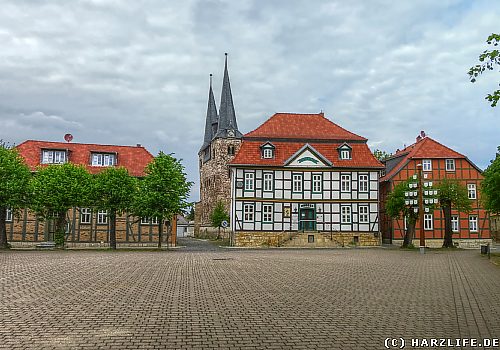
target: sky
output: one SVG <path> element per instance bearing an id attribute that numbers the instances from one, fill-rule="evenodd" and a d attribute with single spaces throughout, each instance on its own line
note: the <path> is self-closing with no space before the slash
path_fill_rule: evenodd
<path id="1" fill-rule="evenodd" d="M 355 133 L 367 138 L 370 148 L 391 152 L 413 143 L 420 130 L 440 142 L 467 156 L 482 169 L 488 166 L 500 142 L 500 107 L 492 108 L 483 97 L 497 88 L 500 81 L 498 71 L 487 72 L 474 83 L 469 82 L 467 70 L 478 62 L 479 53 L 489 48 L 485 41 L 489 34 L 500 32 L 500 1 L 444 0 L 395 1 L 391 0 L 363 1 L 231 0 L 131 0 L 3 0 L 0 10 L 0 139 L 16 145 L 27 139 L 62 141 L 65 133 L 72 133 L 74 142 L 131 145 L 141 144 L 155 155 L 161 150 L 182 159 L 190 181 L 194 183 L 190 200 L 198 200 L 199 183 L 197 152 L 202 144 L 208 96 L 209 74 L 213 74 L 214 93 L 219 104 L 224 64 L 224 52 L 228 53 L 230 79 L 239 129 L 244 133 L 251 132 L 276 112 L 315 113 L 323 111 L 330 120 Z"/>

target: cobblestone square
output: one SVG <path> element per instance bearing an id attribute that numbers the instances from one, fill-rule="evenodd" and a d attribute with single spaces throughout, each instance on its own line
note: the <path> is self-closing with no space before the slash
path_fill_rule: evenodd
<path id="1" fill-rule="evenodd" d="M 166 252 L 144 251 L 13 251 L 0 253 L 0 348 L 9 349 L 383 349 L 386 337 L 467 338 L 500 338 L 500 269 L 481 257 L 477 251 L 431 252 L 423 256 L 416 252 L 380 248 L 366 249 L 210 250 L 180 249 Z"/>

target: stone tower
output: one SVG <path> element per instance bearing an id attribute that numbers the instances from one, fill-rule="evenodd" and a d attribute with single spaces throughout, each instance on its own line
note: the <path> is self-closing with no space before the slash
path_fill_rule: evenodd
<path id="1" fill-rule="evenodd" d="M 195 208 L 195 234 L 215 231 L 210 222 L 210 216 L 218 201 L 222 201 L 225 205 L 227 211 L 229 214 L 231 189 L 228 163 L 232 161 L 239 149 L 242 139 L 242 133 L 238 130 L 230 83 L 226 53 L 223 82 L 220 103 L 218 114 L 212 88 L 212 75 L 210 75 L 210 83 L 203 144 L 198 154 L 199 158 L 200 180 L 200 199 Z"/>

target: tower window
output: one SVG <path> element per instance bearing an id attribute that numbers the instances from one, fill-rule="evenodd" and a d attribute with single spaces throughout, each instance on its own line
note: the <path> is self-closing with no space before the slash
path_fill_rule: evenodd
<path id="1" fill-rule="evenodd" d="M 235 147 L 233 145 L 229 145 L 227 149 L 228 155 L 235 155 Z"/>

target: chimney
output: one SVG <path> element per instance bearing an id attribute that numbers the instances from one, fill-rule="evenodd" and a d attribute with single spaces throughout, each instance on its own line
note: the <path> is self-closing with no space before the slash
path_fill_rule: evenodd
<path id="1" fill-rule="evenodd" d="M 416 141 L 417 143 L 421 141 L 422 139 L 422 138 L 419 134 L 416 138 Z"/>
<path id="2" fill-rule="evenodd" d="M 140 143 L 138 143 L 137 142 L 136 147 L 142 147 Z"/>
<path id="3" fill-rule="evenodd" d="M 420 131 L 420 135 L 422 138 L 426 137 L 426 135 L 425 131 L 421 130 L 423 131 Z"/>

